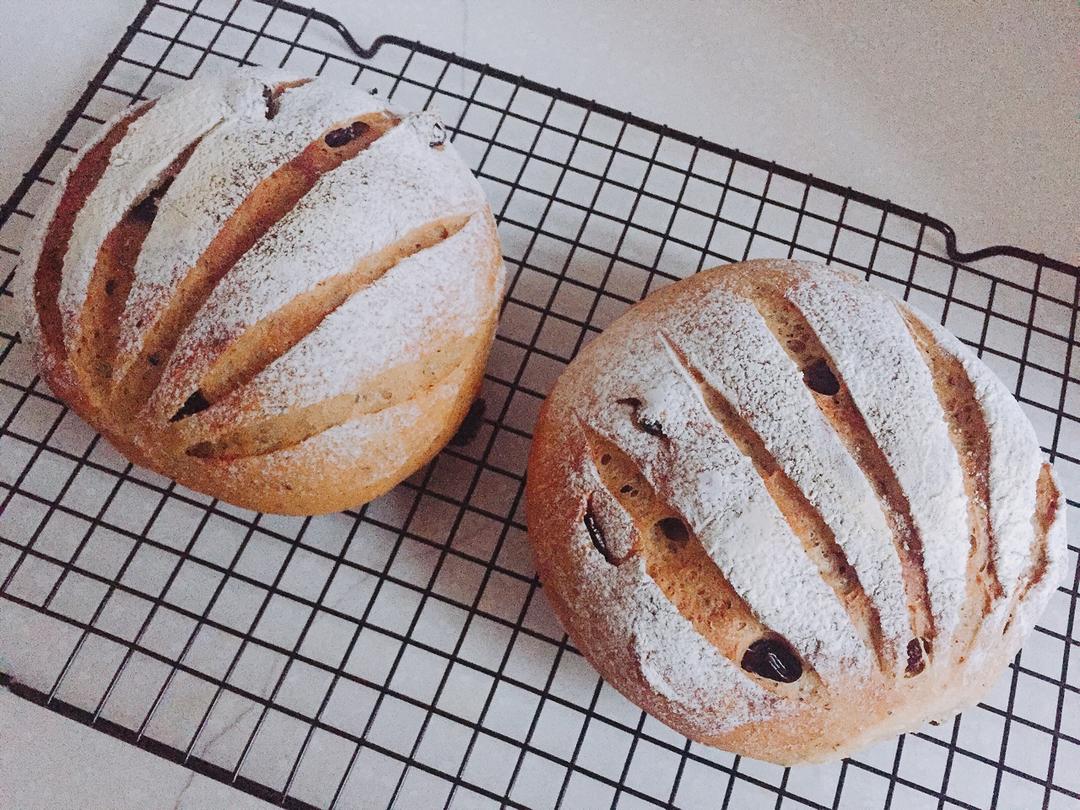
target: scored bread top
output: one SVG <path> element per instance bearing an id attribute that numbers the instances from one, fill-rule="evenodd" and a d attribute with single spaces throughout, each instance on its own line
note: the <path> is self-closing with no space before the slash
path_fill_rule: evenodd
<path id="1" fill-rule="evenodd" d="M 271 411 L 341 392 L 331 388 L 353 381 L 360 370 L 377 369 L 387 362 L 355 329 L 372 329 L 375 318 L 384 332 L 377 340 L 410 337 L 412 345 L 419 345 L 419 319 L 436 309 L 443 325 L 457 321 L 460 333 L 473 332 L 488 303 L 481 275 L 462 276 L 455 268 L 484 251 L 479 243 L 489 233 L 482 216 L 470 221 L 486 204 L 481 191 L 457 156 L 430 147 L 433 116 L 419 114 L 397 126 L 339 169 L 321 176 L 310 191 L 245 254 L 215 288 L 177 346 L 152 404 L 163 413 L 173 414 L 200 379 L 227 348 L 247 330 L 308 291 L 353 267 L 358 256 L 371 256 L 411 235 L 429 241 L 419 230 L 435 225 L 444 239 L 413 256 L 404 255 L 393 274 L 371 278 L 372 285 L 341 306 L 292 350 L 294 360 L 314 352 L 306 378 L 298 378 L 291 390 L 265 383 L 264 393 L 279 392 L 266 406 Z M 317 361 L 328 340 L 336 341 L 346 353 L 360 348 L 362 366 L 350 365 L 342 354 L 332 366 Z M 377 292 L 383 293 L 377 307 L 364 304 Z M 314 374 L 330 375 L 321 384 L 313 385 Z M 308 265 L 306 272 L 297 272 L 298 256 Z"/>
<path id="2" fill-rule="evenodd" d="M 808 700 L 828 705 L 854 684 L 871 681 L 909 686 L 955 667 L 977 667 L 987 649 L 997 650 L 1028 630 L 1060 577 L 1064 556 L 1064 509 L 1031 425 L 996 376 L 944 330 L 851 274 L 795 261 L 754 261 L 700 274 L 652 295 L 610 326 L 580 353 L 553 388 L 538 422 L 529 469 L 529 530 L 544 581 L 578 645 L 616 685 L 652 706 L 639 684 L 660 695 L 682 720 L 680 729 L 704 739 L 748 723 L 794 714 Z"/>
<path id="3" fill-rule="evenodd" d="M 967 536 L 967 512 L 961 506 L 965 500 L 960 459 L 950 437 L 942 406 L 935 396 L 931 374 L 909 334 L 898 309 L 887 302 L 874 306 L 865 291 L 840 274 L 826 273 L 794 288 L 788 296 L 841 369 L 842 379 L 901 488 L 910 515 L 913 532 L 919 539 L 934 633 L 947 639 L 956 627 L 965 593 L 965 570 L 969 547 L 956 539 Z M 1015 481 L 1021 491 L 1030 493 L 1029 521 L 1034 512 L 1035 477 Z M 1031 447 L 1038 447 L 1026 419 L 1012 430 L 1027 432 Z"/>
<path id="4" fill-rule="evenodd" d="M 401 261 L 393 275 L 388 274 L 360 290 L 323 319 L 319 325 L 260 372 L 249 384 L 226 395 L 222 400 L 190 418 L 212 432 L 219 426 L 237 427 L 257 418 L 252 414 L 273 415 L 353 391 L 382 370 L 403 364 L 416 355 L 439 350 L 438 335 L 454 340 L 474 334 L 489 311 L 492 298 L 490 280 L 480 276 L 462 277 L 459 264 L 469 255 L 483 255 L 487 237 L 485 220 L 477 218 L 450 239 Z M 159 412 L 171 415 L 180 404 L 178 395 L 194 386 L 178 387 L 167 371 L 161 394 L 174 396 Z M 239 293 L 241 306 L 246 305 L 245 292 Z"/>
<path id="5" fill-rule="evenodd" d="M 124 137 L 111 152 L 109 166 L 77 214 L 65 257 L 58 301 L 69 351 L 78 325 L 78 317 L 87 296 L 91 278 L 102 243 L 135 201 L 148 194 L 180 153 L 226 119 L 235 118 L 250 120 L 264 116 L 263 83 L 252 73 L 242 73 L 223 81 L 188 84 L 157 100 L 128 127 Z"/>
<path id="6" fill-rule="evenodd" d="M 389 439 L 365 439 L 393 426 L 411 433 L 417 445 L 398 457 L 421 457 L 446 429 L 432 413 L 456 414 L 481 373 L 476 361 L 489 347 L 504 276 L 493 219 L 479 184 L 446 139 L 446 129 L 433 113 L 408 114 L 357 88 L 265 69 L 244 69 L 227 75 L 196 79 L 117 115 L 77 154 L 47 203 L 22 258 L 27 338 L 36 338 L 43 371 L 52 388 L 86 418 L 147 464 L 178 474 L 164 459 L 180 457 L 195 467 L 204 460 L 282 459 L 281 470 L 290 469 L 288 459 L 332 444 L 338 453 L 371 451 L 371 467 L 389 476 L 395 451 Z"/>
<path id="7" fill-rule="evenodd" d="M 119 350 L 122 368 L 142 346 L 146 323 L 154 323 L 189 270 L 204 253 L 229 217 L 275 169 L 298 155 L 309 144 L 337 122 L 354 116 L 386 109 L 386 103 L 363 92 L 343 92 L 337 85 L 311 81 L 290 88 L 272 100 L 265 100 L 263 83 L 258 83 L 258 107 L 247 114 L 222 119 L 201 140 L 185 166 L 160 201 L 155 222 L 142 247 L 121 326 Z M 299 82 L 295 76 L 266 72 L 262 81 Z M 272 125 L 266 117 L 272 114 Z"/>

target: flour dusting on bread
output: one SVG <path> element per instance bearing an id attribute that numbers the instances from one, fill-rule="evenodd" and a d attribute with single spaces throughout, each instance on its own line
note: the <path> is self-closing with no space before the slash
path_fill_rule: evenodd
<path id="1" fill-rule="evenodd" d="M 944 411 L 949 385 L 939 386 L 902 316 L 902 305 L 849 274 L 797 261 L 755 261 L 703 273 L 659 291 L 617 320 L 578 355 L 555 385 L 537 421 L 527 483 L 529 529 L 544 587 L 579 648 L 626 695 L 693 739 L 781 763 L 828 759 L 957 711 L 982 696 L 1014 653 L 1060 577 L 1064 519 L 1060 496 L 1028 422 L 1000 383 L 967 349 L 934 325 L 929 332 L 970 379 L 964 406 L 981 409 L 991 446 L 985 471 L 959 452 Z M 964 614 L 968 601 L 986 597 L 969 582 L 977 532 L 969 522 L 967 480 L 988 475 L 989 555 L 1003 573 L 1004 594 Z"/>
<path id="2" fill-rule="evenodd" d="M 245 69 L 221 76 L 196 79 L 107 122 L 100 137 L 76 154 L 23 253 L 23 294 L 32 336 L 46 328 L 38 363 L 54 391 L 131 458 L 194 488 L 250 508 L 305 515 L 358 505 L 385 491 L 429 460 L 453 434 L 478 391 L 494 334 L 505 273 L 493 219 L 479 184 L 445 137 L 445 128 L 433 113 L 407 113 L 360 89 L 271 70 Z M 66 185 L 80 192 L 68 197 L 73 221 L 70 236 L 55 223 Z M 63 260 L 41 258 L 48 238 L 63 247 Z"/>

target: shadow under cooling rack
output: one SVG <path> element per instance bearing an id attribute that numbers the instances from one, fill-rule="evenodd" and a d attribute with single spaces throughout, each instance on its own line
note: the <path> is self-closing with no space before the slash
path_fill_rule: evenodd
<path id="1" fill-rule="evenodd" d="M 364 50 L 335 18 L 296 5 L 264 0 L 179 0 L 146 4 L 0 213 L 0 663 L 8 689 L 85 724 L 285 807 L 862 807 L 1064 807 L 1080 801 L 1080 642 L 1076 625 L 1080 500 L 1080 353 L 1076 352 L 1080 269 L 1007 245 L 962 253 L 950 226 L 937 219 L 422 44 L 387 35 Z M 524 464 L 533 422 L 544 393 L 580 347 L 644 294 L 707 266 L 760 256 L 806 258 L 842 265 L 910 301 L 973 347 L 1018 396 L 1061 480 L 1069 504 L 1069 577 L 1019 656 L 986 701 L 950 722 L 880 744 L 838 764 L 784 769 L 691 744 L 634 707 L 599 678 L 570 643 L 547 605 L 529 559 L 522 510 Z M 307 519 L 255 514 L 217 502 L 128 464 L 41 385 L 19 336 L 12 291 L 18 250 L 42 197 L 100 122 L 128 104 L 200 73 L 245 64 L 276 65 L 370 87 L 405 107 L 439 109 L 461 154 L 479 176 L 497 216 L 510 283 L 482 395 L 486 407 L 477 429 L 385 497 L 354 511 Z"/>

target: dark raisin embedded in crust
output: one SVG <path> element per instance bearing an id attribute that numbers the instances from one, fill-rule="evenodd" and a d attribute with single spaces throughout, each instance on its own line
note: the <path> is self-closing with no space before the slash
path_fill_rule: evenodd
<path id="1" fill-rule="evenodd" d="M 748 647 L 741 660 L 742 669 L 764 678 L 783 683 L 792 683 L 800 678 L 803 670 L 801 662 L 793 649 L 784 640 L 777 638 L 763 638 L 754 642 Z"/>
<path id="2" fill-rule="evenodd" d="M 208 457 L 213 451 L 213 444 L 207 441 L 203 441 L 195 444 L 190 447 L 185 451 L 187 455 L 194 457 Z"/>
<path id="3" fill-rule="evenodd" d="M 111 297 L 115 293 L 116 285 L 116 279 L 110 279 L 106 281 L 104 287 L 104 291 L 106 295 Z"/>
<path id="4" fill-rule="evenodd" d="M 591 498 L 587 505 L 583 518 L 583 522 L 592 542 L 594 546 L 603 556 L 608 563 L 615 565 L 618 562 L 613 557 L 608 547 L 601 531 L 591 510 Z"/>
<path id="5" fill-rule="evenodd" d="M 128 216 L 135 221 L 145 223 L 152 223 L 156 217 L 160 200 L 168 190 L 175 178 L 167 177 L 142 200 L 130 210 Z"/>
<path id="6" fill-rule="evenodd" d="M 447 132 L 444 124 L 440 121 L 436 121 L 432 128 L 432 139 L 428 144 L 433 148 L 441 148 L 445 143 L 447 139 Z"/>
<path id="7" fill-rule="evenodd" d="M 806 385 L 814 391 L 827 396 L 834 396 L 839 392 L 840 388 L 839 382 L 825 360 L 820 359 L 815 361 L 804 369 L 803 375 Z"/>
<path id="8" fill-rule="evenodd" d="M 328 132 L 324 137 L 325 144 L 332 148 L 337 148 L 343 146 L 349 142 L 352 138 L 348 127 L 334 129 Z"/>
<path id="9" fill-rule="evenodd" d="M 689 539 L 689 532 L 684 522 L 678 518 L 674 517 L 666 517 L 657 522 L 656 527 L 667 540 L 670 544 L 680 545 Z"/>
<path id="10" fill-rule="evenodd" d="M 637 421 L 639 426 L 643 431 L 659 438 L 667 438 L 661 425 L 658 420 L 653 420 L 643 417 L 639 417 Z"/>
<path id="11" fill-rule="evenodd" d="M 154 195 L 149 195 L 132 208 L 128 215 L 136 222 L 151 223 L 155 219 L 158 208 L 158 198 Z"/>
<path id="12" fill-rule="evenodd" d="M 200 390 L 196 390 L 184 403 L 171 418 L 170 421 L 174 422 L 207 409 L 211 405 Z"/>
<path id="13" fill-rule="evenodd" d="M 347 144 L 366 133 L 370 127 L 368 124 L 362 121 L 354 121 L 351 125 L 335 129 L 330 131 L 324 136 L 324 140 L 327 145 L 332 148 L 338 148 Z"/>
<path id="14" fill-rule="evenodd" d="M 633 410 L 633 421 L 636 427 L 643 431 L 659 438 L 667 438 L 660 421 L 642 416 L 641 412 L 642 402 L 636 398 L 625 398 L 617 401 L 620 404 L 629 405 Z"/>
<path id="15" fill-rule="evenodd" d="M 268 86 L 264 86 L 262 93 L 265 104 L 265 116 L 266 120 L 272 120 L 277 114 L 280 108 L 280 103 L 279 98 L 280 92 L 275 88 Z"/>
<path id="16" fill-rule="evenodd" d="M 914 638 L 909 641 L 906 649 L 907 655 L 907 662 L 905 670 L 905 676 L 910 677 L 918 674 L 925 670 L 927 659 L 931 652 L 931 643 L 928 639 L 920 638 Z"/>

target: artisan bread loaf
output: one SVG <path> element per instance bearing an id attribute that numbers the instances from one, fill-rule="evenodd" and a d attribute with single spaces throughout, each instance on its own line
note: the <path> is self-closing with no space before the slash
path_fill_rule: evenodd
<path id="1" fill-rule="evenodd" d="M 558 381 L 540 413 L 529 463 L 527 497 L 528 528 L 545 591 L 580 651 L 627 697 L 690 738 L 753 757 L 787 764 L 839 757 L 875 740 L 950 716 L 982 697 L 1015 653 L 1059 581 L 1065 554 L 1063 502 L 1028 421 L 995 375 L 948 332 L 856 277 L 827 267 L 789 261 L 753 261 L 704 272 L 658 291 L 617 320 L 578 355 Z"/>
<path id="2" fill-rule="evenodd" d="M 129 457 L 194 489 L 251 509 L 294 514 L 322 513 L 362 503 L 384 492 L 431 458 L 452 435 L 477 392 L 495 328 L 504 274 L 494 223 L 482 191 L 433 114 L 405 114 L 357 88 L 259 70 L 188 82 L 117 116 L 71 161 L 24 252 L 20 274 L 27 313 L 25 336 L 35 340 L 41 371 L 50 388 Z"/>

